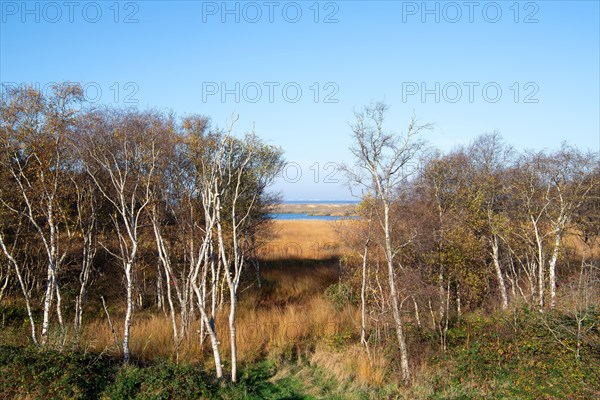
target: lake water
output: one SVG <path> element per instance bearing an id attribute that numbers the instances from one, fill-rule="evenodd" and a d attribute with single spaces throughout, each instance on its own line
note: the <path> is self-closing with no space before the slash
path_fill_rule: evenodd
<path id="1" fill-rule="evenodd" d="M 281 204 L 345 204 L 343 205 L 352 204 L 358 204 L 361 202 L 357 200 L 285 200 L 281 202 L 283 203 Z"/>
<path id="2" fill-rule="evenodd" d="M 343 219 L 355 219 L 356 217 L 331 216 L 329 215 L 310 215 L 306 213 L 274 213 L 269 215 L 275 220 L 324 220 L 331 221 Z"/>

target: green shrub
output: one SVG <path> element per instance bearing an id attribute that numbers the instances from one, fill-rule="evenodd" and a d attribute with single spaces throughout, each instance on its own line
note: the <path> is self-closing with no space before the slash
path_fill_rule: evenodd
<path id="1" fill-rule="evenodd" d="M 325 291 L 325 298 L 333 304 L 336 308 L 338 310 L 350 304 L 355 304 L 355 298 L 352 289 L 348 284 L 342 283 L 337 283 L 328 287 Z"/>
<path id="2" fill-rule="evenodd" d="M 0 398 L 58 398 L 81 399 L 97 398 L 99 394 L 111 381 L 115 371 L 114 363 L 107 359 L 87 354 L 68 352 L 61 352 L 50 350 L 40 352 L 37 348 L 6 346 L 0 346 Z"/>
<path id="3" fill-rule="evenodd" d="M 176 365 L 170 362 L 166 362 L 144 368 L 132 366 L 122 368 L 117 375 L 113 384 L 108 387 L 103 394 L 102 398 L 107 400 L 144 399 L 156 400 L 171 399 L 287 399 L 304 399 L 295 392 L 293 385 L 288 381 L 274 383 L 270 381 L 275 372 L 273 364 L 264 362 L 242 370 L 237 385 L 225 381 L 219 382 L 211 375 L 190 365 Z"/>
<path id="4" fill-rule="evenodd" d="M 210 379 L 201 371 L 189 365 L 176 366 L 172 363 L 162 363 L 143 368 L 132 366 L 122 367 L 111 385 L 107 387 L 101 398 L 106 399 L 151 399 L 155 400 L 168 399 L 198 399 L 211 397 L 211 391 L 208 383 Z"/>

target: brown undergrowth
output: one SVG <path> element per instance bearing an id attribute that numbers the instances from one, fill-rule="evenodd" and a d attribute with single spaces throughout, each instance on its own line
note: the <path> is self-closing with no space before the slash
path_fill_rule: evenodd
<path id="1" fill-rule="evenodd" d="M 361 385 L 377 385 L 383 382 L 387 365 L 383 358 L 367 354 L 362 347 L 354 344 L 360 318 L 357 307 L 349 306 L 340 309 L 327 300 L 323 293 L 329 286 L 339 282 L 339 263 L 337 259 L 341 248 L 336 236 L 333 223 L 326 221 L 273 221 L 273 236 L 263 245 L 261 267 L 262 287 L 251 281 L 241 289 L 237 318 L 238 336 L 238 361 L 247 365 L 265 358 L 276 360 L 302 360 L 330 371 L 339 380 L 352 380 Z M 137 312 L 132 325 L 131 351 L 133 358 L 144 363 L 159 359 L 176 359 L 175 348 L 169 315 L 153 309 Z M 106 317 L 103 314 L 86 325 L 79 343 L 86 343 L 86 349 L 95 352 L 104 352 L 118 357 L 121 353 L 119 346 L 115 341 Z M 191 335 L 180 344 L 179 360 L 203 364 L 209 370 L 214 366 L 208 338 L 200 345 L 199 323 L 194 322 Z M 229 346 L 227 320 L 228 308 L 226 304 L 217 312 L 216 325 L 225 363 L 229 355 Z M 119 315 L 111 315 L 117 335 L 121 333 L 122 321 Z"/>

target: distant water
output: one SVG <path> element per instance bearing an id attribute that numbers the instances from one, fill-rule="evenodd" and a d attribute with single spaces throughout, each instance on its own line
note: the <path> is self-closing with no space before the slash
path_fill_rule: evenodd
<path id="1" fill-rule="evenodd" d="M 355 200 L 285 200 L 281 203 L 284 204 L 359 204 L 360 202 L 361 201 Z"/>
<path id="2" fill-rule="evenodd" d="M 356 217 L 333 216 L 329 215 L 310 215 L 306 213 L 274 213 L 269 216 L 275 220 L 324 220 L 331 221 L 343 219 L 355 219 Z"/>

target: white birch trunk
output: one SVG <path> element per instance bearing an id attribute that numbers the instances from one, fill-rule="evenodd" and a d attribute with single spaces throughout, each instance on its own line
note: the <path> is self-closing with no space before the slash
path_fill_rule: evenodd
<path id="1" fill-rule="evenodd" d="M 563 232 L 564 228 L 561 221 L 558 223 L 562 224 L 557 229 L 553 251 L 551 258 L 549 262 L 549 279 L 550 301 L 550 308 L 554 308 L 556 301 L 556 265 L 558 258 L 562 241 Z"/>
<path id="2" fill-rule="evenodd" d="M 366 332 L 366 292 L 367 270 L 368 249 L 369 243 L 369 239 L 367 239 L 364 249 L 363 256 L 362 271 L 361 294 L 361 343 L 367 347 Z"/>
<path id="3" fill-rule="evenodd" d="M 537 300 L 540 313 L 543 312 L 545 287 L 544 283 L 545 279 L 545 262 L 543 252 L 543 242 L 540 234 L 538 225 L 537 220 L 535 220 L 533 216 L 531 216 L 532 224 L 534 230 L 536 241 L 538 253 L 537 268 L 537 294 L 538 298 Z"/>
<path id="4" fill-rule="evenodd" d="M 127 262 L 125 267 L 126 287 L 126 312 L 124 324 L 123 347 L 123 352 L 124 360 L 125 364 L 128 364 L 130 359 L 130 349 L 129 345 L 130 339 L 130 330 L 132 318 L 133 306 L 133 291 L 132 268 L 132 262 L 131 260 Z"/>
<path id="5" fill-rule="evenodd" d="M 211 344 L 215 366 L 216 376 L 219 380 L 223 377 L 223 373 L 220 353 L 219 342 L 213 327 L 210 322 L 206 313 L 205 306 L 203 302 L 200 290 L 194 282 L 193 288 L 197 298 L 198 303 L 198 307 L 201 317 L 204 322 Z"/>
<path id="6" fill-rule="evenodd" d="M 506 286 L 503 274 L 501 268 L 499 258 L 499 244 L 497 235 L 493 235 L 491 242 L 492 250 L 492 256 L 499 287 L 500 292 L 502 301 L 502 310 L 506 310 L 508 307 L 508 299 Z"/>
<path id="7" fill-rule="evenodd" d="M 23 294 L 31 330 L 31 337 L 34 344 L 38 344 L 36 333 L 36 329 L 31 307 L 29 293 L 27 289 L 21 273 L 20 266 L 16 260 L 8 250 L 4 242 L 4 237 L 0 231 L 0 247 L 2 248 L 3 252 L 9 261 L 13 266 Z"/>
<path id="8" fill-rule="evenodd" d="M 403 324 L 401 319 L 395 282 L 395 278 L 393 260 L 393 253 L 390 233 L 389 216 L 389 204 L 385 203 L 384 206 L 384 223 L 386 255 L 388 267 L 388 275 L 390 291 L 390 298 L 392 305 L 393 316 L 395 321 L 397 338 L 399 345 L 401 361 L 402 377 L 404 384 L 407 385 L 410 383 L 410 371 L 408 359 L 408 351 L 403 330 Z"/>

